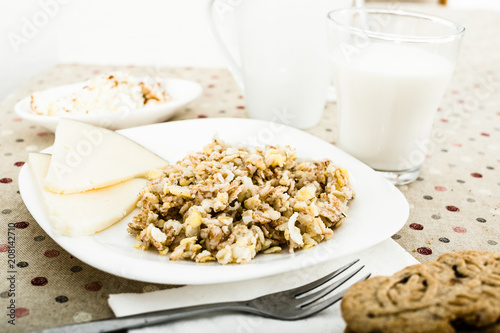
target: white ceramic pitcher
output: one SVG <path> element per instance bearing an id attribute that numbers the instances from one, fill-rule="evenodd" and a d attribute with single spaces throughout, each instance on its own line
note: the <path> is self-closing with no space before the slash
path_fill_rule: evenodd
<path id="1" fill-rule="evenodd" d="M 282 123 L 304 129 L 312 127 L 319 123 L 325 104 L 331 74 L 327 54 L 326 18 L 329 11 L 336 8 L 352 6 L 353 0 L 211 0 L 207 13 L 214 38 L 219 48 L 226 58 L 231 73 L 243 92 L 249 117 Z M 220 34 L 225 32 L 220 27 L 225 23 L 227 29 L 231 29 L 236 40 L 236 52 L 231 53 Z"/>

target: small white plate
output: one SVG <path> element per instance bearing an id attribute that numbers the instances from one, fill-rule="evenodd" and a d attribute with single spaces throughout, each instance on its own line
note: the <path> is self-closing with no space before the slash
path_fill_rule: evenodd
<path id="1" fill-rule="evenodd" d="M 177 110 L 199 97 L 202 92 L 202 87 L 198 83 L 188 80 L 173 78 L 161 78 L 164 82 L 168 93 L 174 98 L 170 101 L 133 110 L 111 112 L 100 114 L 51 116 L 43 115 L 39 115 L 32 113 L 30 104 L 31 100 L 31 95 L 24 98 L 15 105 L 15 112 L 22 118 L 42 126 L 54 132 L 60 119 L 63 118 L 68 118 L 86 122 L 91 124 L 116 130 L 120 129 L 151 124 L 161 122 L 166 120 L 173 116 Z M 61 97 L 67 95 L 86 84 L 84 81 L 79 83 L 71 84 L 48 89 L 42 92 L 47 96 L 55 98 Z"/>
<path id="2" fill-rule="evenodd" d="M 350 204 L 348 215 L 342 226 L 335 230 L 333 238 L 310 249 L 297 251 L 294 255 L 284 251 L 277 254 L 259 254 L 248 264 L 221 265 L 213 262 L 203 264 L 180 260 L 172 261 L 152 250 L 142 251 L 134 248 L 137 239 L 126 231 L 127 223 L 131 220 L 133 213 L 115 225 L 95 235 L 75 238 L 54 235 L 37 192 L 27 165 L 23 166 L 19 178 L 20 192 L 27 207 L 40 226 L 62 247 L 74 256 L 94 267 L 118 276 L 147 282 L 171 284 L 209 284 L 244 280 L 272 275 L 298 269 L 304 269 L 309 266 L 358 252 L 383 241 L 398 231 L 406 222 L 409 212 L 408 203 L 400 191 L 366 165 L 330 144 L 305 132 L 279 124 L 247 119 L 218 119 L 177 121 L 127 129 L 119 132 L 170 161 L 174 162 L 182 158 L 190 151 L 197 151 L 210 142 L 215 133 L 222 139 L 231 144 L 243 143 L 249 146 L 271 144 L 289 145 L 296 148 L 298 157 L 318 159 L 327 158 L 348 170 L 357 196 Z"/>

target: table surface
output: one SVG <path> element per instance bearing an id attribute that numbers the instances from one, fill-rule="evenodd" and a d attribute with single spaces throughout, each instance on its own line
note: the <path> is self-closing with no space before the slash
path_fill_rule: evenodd
<path id="1" fill-rule="evenodd" d="M 155 74 L 194 80 L 203 85 L 204 93 L 199 99 L 180 111 L 172 120 L 211 117 L 246 117 L 245 102 L 229 73 L 222 69 L 93 66 L 73 64 L 58 66 L 38 76 L 5 100 L 0 105 L 0 247 L 1 273 L 0 305 L 4 310 L 14 298 L 16 306 L 16 326 L 10 325 L 3 314 L 0 324 L 0 331 L 24 331 L 110 317 L 113 315 L 107 303 L 108 294 L 128 292 L 145 292 L 171 287 L 134 281 L 107 274 L 87 265 L 60 248 L 37 224 L 25 207 L 18 191 L 18 174 L 29 153 L 41 150 L 53 144 L 54 135 L 45 129 L 22 120 L 15 115 L 13 108 L 17 101 L 33 92 L 51 87 L 83 80 L 93 76 L 115 70 L 123 70 L 135 75 Z M 436 259 L 440 254 L 460 250 L 500 250 L 500 106 L 500 13 L 450 11 L 442 8 L 426 7 L 426 11 L 437 13 L 463 23 L 468 28 L 457 68 L 436 115 L 433 134 L 426 160 L 419 178 L 414 183 L 399 187 L 410 203 L 410 216 L 404 227 L 391 237 L 421 262 Z M 336 105 L 328 102 L 320 125 L 307 131 L 329 142 L 336 143 Z M 8 223 L 15 223 L 15 296 L 9 295 L 8 272 Z"/>

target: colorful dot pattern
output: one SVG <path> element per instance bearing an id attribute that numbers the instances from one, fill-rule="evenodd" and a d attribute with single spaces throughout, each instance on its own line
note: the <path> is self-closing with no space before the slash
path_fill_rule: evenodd
<path id="1" fill-rule="evenodd" d="M 499 251 L 498 244 L 500 236 L 500 219 L 498 205 L 500 191 L 500 64 L 492 62 L 500 50 L 500 43 L 493 28 L 485 25 L 493 23 L 496 16 L 472 11 L 469 16 L 458 12 L 451 13 L 443 9 L 436 13 L 464 23 L 467 29 L 467 36 L 452 80 L 437 112 L 427 158 L 418 181 L 408 185 L 399 187 L 411 205 L 410 215 L 406 225 L 392 237 L 420 261 L 434 260 L 443 253 L 459 250 L 484 250 Z"/>
<path id="2" fill-rule="evenodd" d="M 429 261 L 446 252 L 471 249 L 500 251 L 500 211 L 498 199 L 500 195 L 500 63 L 498 59 L 500 44 L 498 33 L 500 26 L 500 14 L 477 12 L 446 12 L 442 9 L 432 8 L 432 12 L 465 23 L 468 31 L 457 68 L 436 116 L 434 131 L 436 135 L 419 178 L 415 183 L 399 187 L 411 205 L 410 216 L 404 227 L 391 237 L 420 261 Z M 2 235 L 6 235 L 8 223 L 13 223 L 16 234 L 17 307 L 15 313 L 17 331 L 25 331 L 111 317 L 112 313 L 107 304 L 107 296 L 114 293 L 133 292 L 147 292 L 168 288 L 168 285 L 153 285 L 117 277 L 100 271 L 78 260 L 56 244 L 39 226 L 24 206 L 18 188 L 18 174 L 25 163 L 29 152 L 41 150 L 53 144 L 54 133 L 17 117 L 13 111 L 15 103 L 32 92 L 84 80 L 93 76 L 115 70 L 122 70 L 138 76 L 150 74 L 182 78 L 197 81 L 204 87 L 204 93 L 200 98 L 178 112 L 172 120 L 200 118 L 229 117 L 243 118 L 247 115 L 243 96 L 228 72 L 222 69 L 166 68 L 99 66 L 70 64 L 58 66 L 35 78 L 0 104 L 0 227 Z M 336 103 L 327 103 L 321 124 L 308 132 L 334 144 L 336 133 Z M 0 241 L 0 260 L 6 263 L 9 247 L 4 236 Z M 0 306 L 6 306 L 9 301 L 8 289 L 0 290 Z M 0 332 L 12 330 L 0 321 Z M 429 7 L 422 7 L 420 11 L 429 11 Z"/>

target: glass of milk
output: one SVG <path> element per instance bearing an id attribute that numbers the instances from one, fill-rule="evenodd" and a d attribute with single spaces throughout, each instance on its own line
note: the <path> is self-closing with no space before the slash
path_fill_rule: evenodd
<path id="1" fill-rule="evenodd" d="M 352 6 L 354 0 L 213 0 L 209 3 L 207 14 L 215 42 L 219 49 L 226 58 L 229 69 L 242 91 L 249 117 L 280 123 L 304 129 L 313 127 L 319 123 L 324 109 L 331 78 L 331 72 L 327 54 L 327 23 L 325 17 L 332 9 Z"/>
<path id="2" fill-rule="evenodd" d="M 383 174 L 388 180 L 397 185 L 409 183 L 417 179 L 429 147 L 433 147 L 431 133 L 434 116 L 453 72 L 465 30 L 462 25 L 440 18 L 409 11 L 360 8 L 348 8 L 329 12 L 328 19 L 329 54 L 337 96 L 338 134 L 337 146 Z"/>

